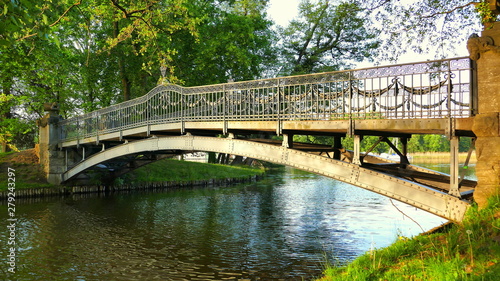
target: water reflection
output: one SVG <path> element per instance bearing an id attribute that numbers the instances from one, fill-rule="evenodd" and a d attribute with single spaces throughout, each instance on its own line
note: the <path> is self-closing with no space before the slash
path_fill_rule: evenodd
<path id="1" fill-rule="evenodd" d="M 374 247 L 383 247 L 392 243 L 398 235 L 412 236 L 422 231 L 419 227 L 396 210 L 387 198 L 334 180 L 288 168 L 272 174 L 260 182 L 232 187 L 183 190 L 173 190 L 161 193 L 143 193 L 121 194 L 105 197 L 55 199 L 36 203 L 22 204 L 16 209 L 19 222 L 17 237 L 19 244 L 18 280 L 235 280 L 241 279 L 262 280 L 299 280 L 320 276 L 323 262 L 327 259 L 348 261 Z M 445 220 L 400 203 L 395 203 L 403 212 L 415 219 L 427 230 L 440 224 Z M 6 230 L 6 206 L 0 206 L 0 227 Z M 5 230 L 0 234 L 3 242 L 8 236 Z M 6 247 L 1 247 L 1 256 L 7 256 Z"/>
<path id="2" fill-rule="evenodd" d="M 459 165 L 459 175 L 463 175 L 466 179 L 473 180 L 477 180 L 476 173 L 475 175 L 476 164 L 470 164 L 466 166 L 465 167 L 463 163 Z M 417 163 L 415 165 L 424 167 L 433 170 L 441 172 L 448 174 L 450 174 L 450 164 L 436 163 Z"/>

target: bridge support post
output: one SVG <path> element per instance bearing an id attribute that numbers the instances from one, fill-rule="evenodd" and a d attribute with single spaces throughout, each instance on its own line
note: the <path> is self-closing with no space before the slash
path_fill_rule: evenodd
<path id="1" fill-rule="evenodd" d="M 476 36 L 471 36 L 467 44 L 471 59 L 477 60 L 477 113 L 474 118 L 473 131 L 477 138 L 476 143 L 476 153 L 477 159 L 476 172 L 478 183 L 474 193 L 474 198 L 480 207 L 486 207 L 489 197 L 500 194 L 500 77 L 500 22 L 496 22 L 491 28 L 485 28 L 480 37 Z"/>
<path id="2" fill-rule="evenodd" d="M 450 189 L 449 194 L 460 198 L 461 197 L 459 189 L 459 181 L 460 183 L 459 174 L 459 137 L 455 136 L 453 136 L 450 141 Z"/>
<path id="3" fill-rule="evenodd" d="M 288 148 L 293 148 L 293 135 L 291 134 L 283 134 L 283 139 L 282 146 Z"/>
<path id="4" fill-rule="evenodd" d="M 58 105 L 55 103 L 51 104 L 49 103 L 44 105 L 44 108 L 47 113 L 44 117 L 38 120 L 39 132 L 39 160 L 47 176 L 47 181 L 52 184 L 60 184 L 62 180 L 62 174 L 64 173 L 66 165 L 66 153 L 57 147 L 61 134 L 60 128 L 58 124 L 61 118 L 58 113 L 59 109 Z"/>
<path id="5" fill-rule="evenodd" d="M 340 160 L 341 158 L 342 140 L 342 137 L 338 136 L 334 136 L 334 143 L 333 148 L 335 149 L 334 152 L 334 156 L 333 158 L 337 160 Z"/>
<path id="6" fill-rule="evenodd" d="M 354 150 L 353 156 L 352 163 L 356 165 L 361 165 L 361 154 L 360 152 L 361 148 L 361 144 L 362 136 L 360 135 L 354 135 L 354 142 L 353 146 Z"/>

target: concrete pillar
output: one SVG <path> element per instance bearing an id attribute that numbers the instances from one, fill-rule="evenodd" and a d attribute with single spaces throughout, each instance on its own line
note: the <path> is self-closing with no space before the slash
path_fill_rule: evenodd
<path id="1" fill-rule="evenodd" d="M 500 22 L 496 22 L 491 28 L 487 27 L 482 33 L 480 37 L 476 35 L 471 36 L 467 44 L 470 54 L 471 59 L 476 60 L 477 66 L 477 113 L 474 118 L 473 131 L 477 137 L 476 144 L 476 151 L 477 161 L 476 172 L 478 180 L 478 185 L 474 193 L 474 198 L 480 207 L 485 207 L 489 197 L 500 193 Z"/>
<path id="2" fill-rule="evenodd" d="M 66 156 L 64 152 L 58 149 L 57 146 L 61 133 L 58 124 L 61 118 L 58 114 L 58 105 L 54 103 L 55 104 L 45 104 L 44 106 L 47 113 L 44 117 L 38 120 L 39 130 L 39 160 L 41 165 L 42 165 L 47 176 L 47 181 L 52 184 L 60 184 L 62 179 L 62 173 L 64 173 L 66 164 L 65 160 Z"/>
<path id="3" fill-rule="evenodd" d="M 361 148 L 361 144 L 362 136 L 360 135 L 354 135 L 354 153 L 352 163 L 356 165 L 361 165 L 361 154 L 360 150 Z"/>
<path id="4" fill-rule="evenodd" d="M 283 134 L 283 137 L 282 146 L 288 148 L 293 148 L 293 134 Z"/>
<path id="5" fill-rule="evenodd" d="M 458 197 L 460 197 L 459 184 L 459 137 L 455 136 L 454 135 L 450 141 L 450 189 L 449 194 Z"/>

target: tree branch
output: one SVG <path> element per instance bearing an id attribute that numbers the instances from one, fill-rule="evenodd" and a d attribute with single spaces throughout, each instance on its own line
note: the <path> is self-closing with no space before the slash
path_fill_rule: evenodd
<path id="1" fill-rule="evenodd" d="M 457 10 L 462 9 L 468 6 L 478 4 L 481 2 L 476 2 L 472 1 L 464 5 L 455 7 L 451 10 L 446 11 L 442 12 L 437 12 L 427 16 L 423 16 L 422 18 L 426 18 L 425 19 L 434 17 L 438 15 L 449 14 L 450 14 Z"/>
<path id="2" fill-rule="evenodd" d="M 297 62 L 300 64 L 301 61 L 306 52 L 307 48 L 309 45 L 314 36 L 314 34 L 320 23 L 321 19 L 325 13 L 329 6 L 329 2 L 325 2 L 327 3 L 323 6 L 319 16 L 314 24 L 314 25 L 310 31 L 308 36 L 299 52 Z M 307 34 L 307 30 L 305 33 Z"/>
<path id="3" fill-rule="evenodd" d="M 119 4 L 117 0 L 111 0 L 112 4 L 117 8 L 122 11 L 126 18 L 128 18 L 128 13 L 126 9 Z"/>
<path id="4" fill-rule="evenodd" d="M 66 10 L 56 21 L 49 25 L 49 27 L 52 27 L 58 24 L 65 15 L 73 8 L 81 4 L 81 0 L 80 1 L 74 4 L 67 9 Z M 15 41 L 20 41 L 34 36 L 38 34 L 36 33 L 31 33 L 33 34 L 26 35 L 21 38 L 20 38 Z"/>
<path id="5" fill-rule="evenodd" d="M 59 23 L 62 18 L 73 8 L 81 4 L 81 0 L 80 1 L 74 4 L 67 9 L 55 22 L 48 26 L 52 27 Z"/>
<path id="6" fill-rule="evenodd" d="M 385 0 L 383 1 L 374 7 L 370 8 L 367 8 L 367 10 L 372 11 L 376 10 L 386 4 L 391 2 L 391 0 Z"/>
<path id="7" fill-rule="evenodd" d="M 139 13 L 143 13 L 150 9 L 154 4 L 150 3 L 143 9 L 140 9 L 128 12 L 125 8 L 118 3 L 118 0 L 111 0 L 112 4 L 121 11 L 122 11 L 125 17 L 126 18 L 133 17 L 134 13 L 135 14 Z M 134 16 L 134 17 L 138 17 L 136 16 Z"/>

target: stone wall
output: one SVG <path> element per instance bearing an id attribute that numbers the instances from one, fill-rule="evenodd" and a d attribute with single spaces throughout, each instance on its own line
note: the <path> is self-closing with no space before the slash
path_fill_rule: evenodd
<path id="1" fill-rule="evenodd" d="M 488 198 L 493 195 L 500 194 L 500 83 L 500 22 L 496 22 L 492 27 L 486 27 L 480 37 L 471 37 L 468 43 L 469 51 L 471 51 L 471 58 L 476 59 L 477 67 L 478 113 L 474 119 L 473 131 L 477 137 L 476 146 L 477 163 L 476 170 L 478 181 L 478 185 L 474 194 L 474 198 L 480 207 L 486 206 Z M 475 48 L 470 48 L 471 44 Z"/>

